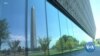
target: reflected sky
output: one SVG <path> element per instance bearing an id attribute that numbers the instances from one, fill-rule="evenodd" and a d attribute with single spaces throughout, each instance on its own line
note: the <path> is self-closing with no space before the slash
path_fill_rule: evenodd
<path id="1" fill-rule="evenodd" d="M 1 18 L 6 18 L 8 22 L 9 25 L 10 37 L 13 39 L 23 39 L 23 40 L 21 40 L 22 42 L 23 43 L 20 45 L 24 46 L 25 41 L 24 43 L 24 34 L 25 30 L 24 32 L 25 27 L 24 29 L 25 13 L 25 1 L 23 0 L 1 0 L 1 4 L 0 5 L 2 8 L 3 9 L 0 9 L 2 12 L 0 15 L 2 15 Z M 45 9 L 44 4 L 45 6 L 44 1 L 46 0 L 29 0 L 28 15 L 28 37 L 30 37 L 30 25 L 31 13 L 31 9 L 34 5 L 35 9 L 36 21 L 37 40 L 38 38 L 39 37 L 46 37 L 46 26 L 45 13 Z M 71 35 L 75 37 L 75 38 L 81 42 L 83 40 L 87 41 L 91 41 L 91 38 L 86 34 L 78 27 L 73 23 L 66 17 L 60 12 L 59 13 L 60 16 L 59 16 L 61 23 L 61 35 L 67 34 L 65 35 Z M 52 5 L 47 2 L 47 11 L 48 25 L 49 37 L 50 37 L 52 41 L 51 40 L 51 44 L 50 46 L 54 45 L 59 38 L 60 36 L 59 29 L 58 14 L 58 10 L 52 6 Z"/>
<path id="2" fill-rule="evenodd" d="M 25 33 L 23 33 L 24 31 L 24 13 L 25 15 L 24 11 L 25 12 L 24 8 L 25 6 L 24 1 L 20 0 L 2 0 L 2 18 L 6 18 L 8 22 L 10 31 L 12 32 L 10 33 L 15 35 L 18 34 L 20 35 L 21 33 L 21 35 Z"/>

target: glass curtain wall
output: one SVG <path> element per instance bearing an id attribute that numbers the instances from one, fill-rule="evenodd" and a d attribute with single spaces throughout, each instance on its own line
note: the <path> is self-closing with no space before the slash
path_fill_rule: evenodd
<path id="1" fill-rule="evenodd" d="M 47 49 L 48 49 L 48 41 L 50 41 L 48 37 L 47 36 L 47 31 L 46 22 L 46 18 L 45 14 L 46 16 L 45 11 L 45 0 L 28 0 L 28 35 L 29 37 L 28 36 L 29 39 L 28 43 L 29 45 L 28 44 L 29 48 L 28 54 L 29 52 L 28 56 L 41 56 L 48 55 L 48 53 L 49 53 Z"/>
<path id="2" fill-rule="evenodd" d="M 23 0 L 0 0 L 0 56 L 25 56 L 24 49 L 25 51 L 25 1 Z"/>
<path id="3" fill-rule="evenodd" d="M 29 42 L 30 43 L 29 46 L 29 56 L 33 56 L 31 55 L 36 56 L 60 56 L 64 55 L 62 56 L 66 55 L 70 56 L 71 54 L 72 56 L 75 55 L 71 53 L 74 52 L 79 51 L 84 49 L 84 45 L 87 44 L 85 43 L 93 40 L 82 30 L 67 17 L 63 14 L 57 9 L 48 2 L 45 0 L 37 1 L 39 0 L 29 0 L 28 3 L 29 3 L 28 6 L 28 10 L 29 28 L 28 35 L 30 36 L 29 39 L 30 39 Z M 32 16 L 34 16 L 33 20 L 34 18 L 33 23 L 35 20 L 35 24 L 34 22 L 32 26 Z M 32 30 L 33 25 L 35 28 L 35 30 Z M 32 10 L 32 7 L 34 12 L 32 12 L 31 8 Z M 33 34 L 31 33 L 35 33 L 35 35 Z M 32 36 L 33 35 L 35 36 Z"/>
<path id="4" fill-rule="evenodd" d="M 67 56 L 75 56 L 79 55 L 80 51 L 82 51 L 84 50 L 84 46 L 87 42 L 92 41 L 92 38 L 89 36 L 75 24 L 66 16 L 57 9 L 46 0 L 28 0 L 28 12 L 27 17 L 28 15 L 27 26 L 27 34 L 28 40 L 27 38 L 28 44 L 28 51 L 28 56 Z M 18 56 L 25 56 L 25 0 L 0 0 L 0 56 Z"/>

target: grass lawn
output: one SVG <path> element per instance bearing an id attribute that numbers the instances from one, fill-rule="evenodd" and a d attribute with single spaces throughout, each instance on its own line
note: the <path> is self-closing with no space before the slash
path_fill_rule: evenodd
<path id="1" fill-rule="evenodd" d="M 34 52 L 30 51 L 28 52 L 29 54 L 29 56 L 44 56 L 44 52 L 42 51 L 32 51 Z M 51 49 L 50 51 L 49 49 L 50 55 L 51 56 L 56 56 L 60 54 L 62 54 L 62 52 L 60 51 L 55 50 L 57 49 Z M 83 49 L 83 47 L 79 47 L 71 50 L 64 50 L 63 53 L 73 52 L 79 50 Z M 22 51 L 20 54 L 18 53 L 15 54 L 15 56 L 24 56 L 24 53 Z M 7 55 L 9 56 L 13 56 L 13 53 L 9 54 L 11 55 Z M 0 54 L 0 55 L 1 56 L 6 56 L 1 53 Z"/>
<path id="2" fill-rule="evenodd" d="M 36 51 L 34 52 L 29 52 L 29 56 L 43 56 L 43 51 Z M 62 52 L 58 51 L 53 49 L 54 50 L 49 50 L 50 54 L 50 56 L 55 55 L 62 54 Z M 71 50 L 64 50 L 63 53 L 74 52 L 75 51 L 83 49 L 83 47 L 79 47 Z"/>

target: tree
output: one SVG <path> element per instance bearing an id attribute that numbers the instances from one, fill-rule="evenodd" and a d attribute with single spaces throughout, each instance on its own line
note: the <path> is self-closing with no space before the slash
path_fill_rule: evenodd
<path id="1" fill-rule="evenodd" d="M 94 41 L 95 44 L 100 46 L 100 38 L 96 39 Z"/>
<path id="2" fill-rule="evenodd" d="M 80 46 L 85 46 L 86 43 L 87 42 L 83 40 L 80 44 Z"/>
<path id="3" fill-rule="evenodd" d="M 58 41 L 56 42 L 56 46 L 57 50 L 61 51 L 62 50 L 67 50 L 65 49 L 70 50 L 78 46 L 79 45 L 79 41 L 75 39 L 75 38 L 71 36 L 63 35 L 64 36 L 60 37 Z"/>
<path id="4" fill-rule="evenodd" d="M 75 42 L 74 42 L 71 40 L 67 40 L 66 43 L 66 49 L 69 49 L 71 52 L 71 48 L 72 50 L 75 46 Z"/>
<path id="5" fill-rule="evenodd" d="M 0 22 L 0 51 L 1 49 L 2 42 L 3 44 L 9 37 L 8 24 L 6 20 L 7 19 L 1 19 Z"/>
<path id="6" fill-rule="evenodd" d="M 48 54 L 48 53 L 49 49 L 48 51 L 50 42 L 51 41 L 50 38 L 40 38 L 39 41 L 41 48 L 44 53 L 45 56 L 49 55 Z"/>
<path id="7" fill-rule="evenodd" d="M 76 47 L 79 46 L 79 41 L 75 38 L 72 36 L 67 36 L 67 38 L 68 38 L 66 42 L 70 44 L 66 45 L 69 46 L 71 49 Z"/>
<path id="8" fill-rule="evenodd" d="M 65 46 L 65 42 L 63 38 L 61 38 L 56 42 L 56 46 L 57 50 L 64 52 L 62 51 L 64 50 L 66 45 Z"/>
<path id="9" fill-rule="evenodd" d="M 20 41 L 18 40 L 17 40 L 10 42 L 9 40 L 8 44 L 9 46 L 12 53 L 13 51 L 14 55 L 15 56 L 15 54 L 17 50 L 20 43 Z"/>
<path id="10" fill-rule="evenodd" d="M 19 45 L 17 50 L 19 53 L 19 55 L 22 50 L 21 45 L 20 47 Z"/>

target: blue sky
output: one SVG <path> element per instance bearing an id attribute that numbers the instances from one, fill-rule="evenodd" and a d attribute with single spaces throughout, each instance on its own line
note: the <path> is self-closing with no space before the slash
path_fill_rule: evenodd
<path id="1" fill-rule="evenodd" d="M 24 37 L 24 31 L 25 33 L 24 29 L 25 25 L 24 27 L 25 11 L 25 6 L 24 2 L 26 1 L 20 0 L 2 0 L 2 15 L 1 13 L 2 18 L 6 18 L 9 24 L 10 36 L 12 39 L 13 40 L 17 40 L 17 39 L 22 41 L 21 45 L 24 45 L 25 42 L 23 41 L 25 40 Z M 44 3 L 41 3 L 45 1 L 43 0 L 39 0 L 41 1 L 35 0 L 30 0 L 29 3 L 28 18 L 28 23 L 29 21 L 28 25 L 29 25 L 28 29 L 29 27 L 28 32 L 28 37 L 30 37 L 30 23 L 31 13 L 30 15 L 31 11 L 31 7 L 33 7 L 33 5 L 34 5 L 36 13 L 35 12 L 36 17 L 35 17 L 36 19 L 37 24 L 36 22 L 37 27 L 36 25 L 37 30 L 36 28 L 37 32 L 37 37 L 45 37 L 46 35 L 46 30 L 44 29 L 46 29 L 45 25 L 46 27 L 45 22 Z M 89 41 L 92 39 L 88 36 L 86 35 L 88 34 L 83 33 L 83 31 L 77 27 L 76 26 L 76 25 L 70 22 L 72 21 L 68 20 L 67 21 L 69 22 L 66 22 L 67 16 L 66 18 L 61 12 L 59 12 L 60 18 L 64 18 L 59 20 L 61 20 L 61 27 L 62 31 L 61 29 L 62 36 L 64 34 L 68 35 L 72 35 L 76 37 L 77 37 L 77 39 L 81 41 L 84 40 Z M 52 46 L 54 44 L 56 40 L 58 40 L 60 35 L 58 34 L 60 34 L 59 31 L 58 18 L 57 20 L 58 16 L 57 17 L 58 10 L 54 10 L 56 9 L 53 7 L 48 3 L 47 3 L 48 23 L 49 27 L 48 25 L 49 37 L 51 37 L 52 41 L 51 44 Z M 98 0 L 90 0 L 91 2 L 93 14 L 95 20 L 97 32 L 96 33 L 96 38 L 100 37 L 99 34 L 100 36 L 100 25 L 99 27 L 100 21 L 99 23 L 100 19 L 99 20 L 100 16 L 100 8 L 99 4 L 100 6 L 100 1 Z M 74 33 L 71 32 L 74 31 Z M 68 24 L 67 26 L 65 25 Z M 71 25 L 73 24 L 73 26 Z M 68 29 L 67 27 L 68 25 Z M 80 32 L 77 32 L 78 31 Z M 81 33 L 83 34 L 80 34 Z"/>
<path id="2" fill-rule="evenodd" d="M 2 18 L 6 18 L 9 24 L 9 28 L 11 32 L 11 34 L 20 34 L 18 35 L 22 34 L 21 35 L 25 33 L 23 33 L 24 31 L 24 27 L 23 29 L 24 25 L 24 12 L 26 12 L 22 9 L 24 9 L 24 4 L 21 3 L 24 1 L 20 0 L 11 0 L 7 1 L 9 0 L 4 0 L 2 3 Z"/>
<path id="3" fill-rule="evenodd" d="M 10 37 L 11 39 L 9 40 L 20 40 L 21 42 L 21 44 L 23 47 L 25 42 L 24 39 L 25 41 L 24 36 L 24 31 L 25 33 L 24 28 L 24 23 L 25 19 L 24 21 L 25 16 L 24 12 L 26 11 L 24 10 L 23 10 L 25 6 L 24 3 L 24 1 L 22 0 L 0 0 L 1 6 L 1 13 L 0 11 L 1 15 L 1 18 L 3 18 L 7 19 L 9 29 L 10 33 Z M 4 49 L 5 48 L 7 47 L 7 43 L 5 46 L 5 44 L 2 45 Z"/>

